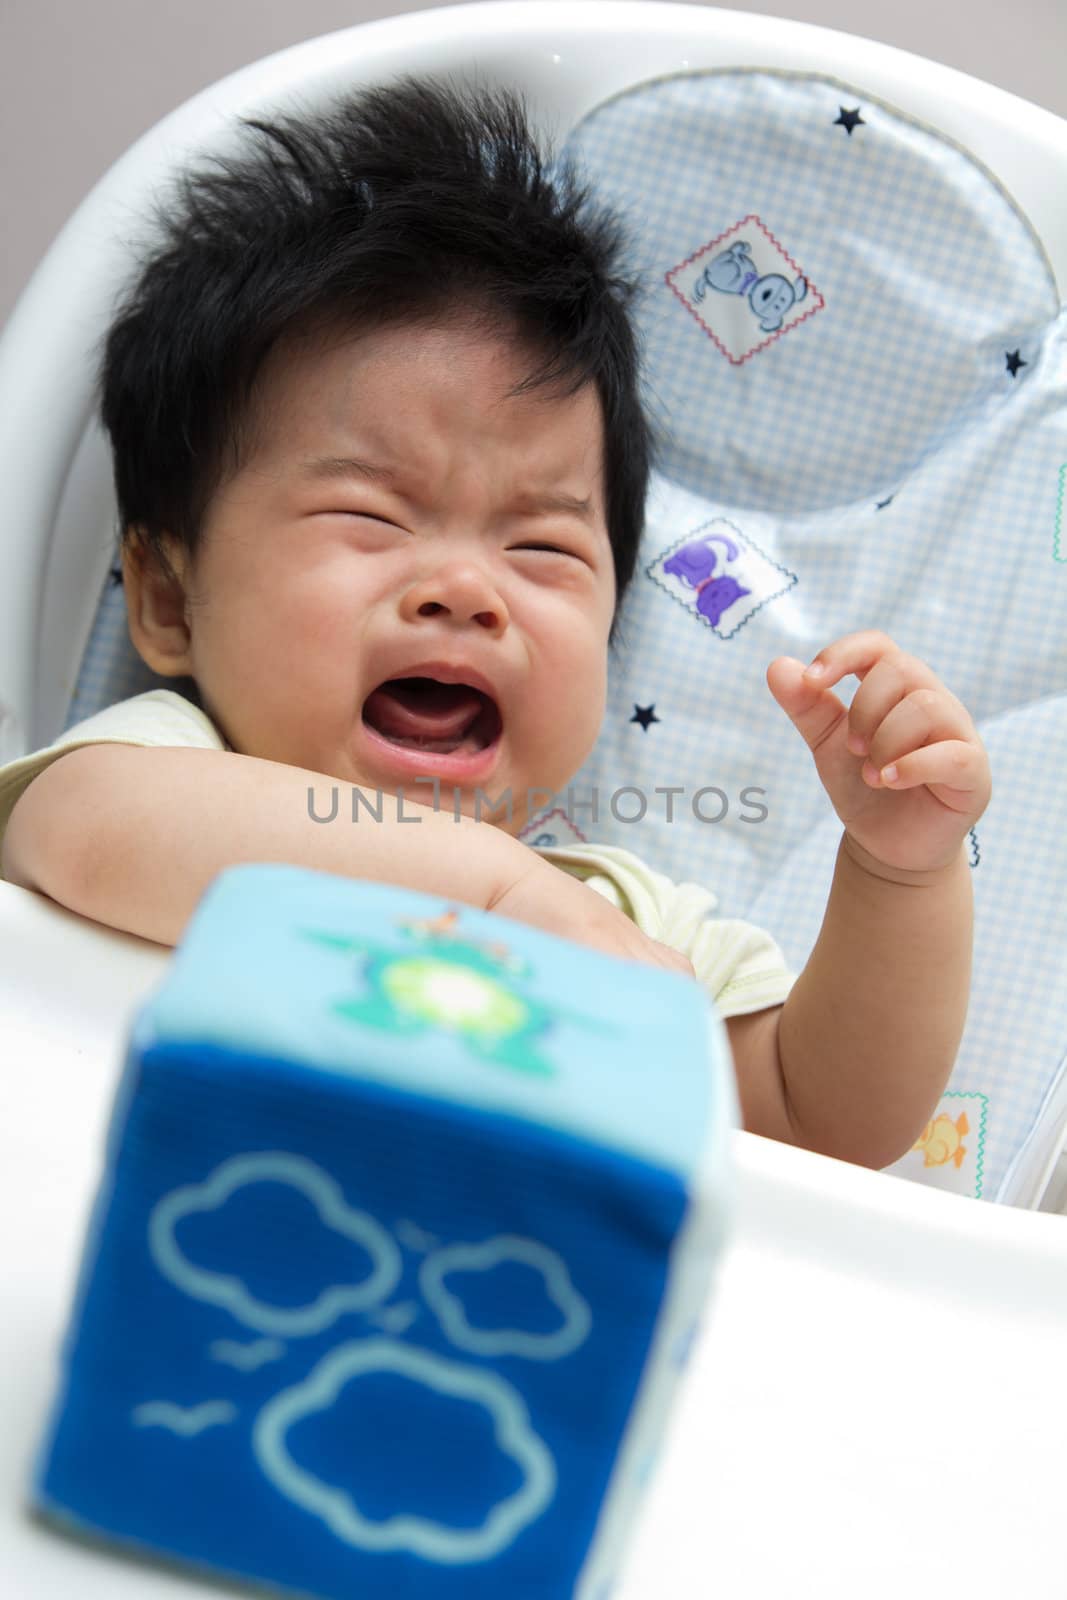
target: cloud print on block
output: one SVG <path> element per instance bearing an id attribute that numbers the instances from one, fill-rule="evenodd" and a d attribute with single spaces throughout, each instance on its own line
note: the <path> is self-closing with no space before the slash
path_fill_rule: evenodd
<path id="1" fill-rule="evenodd" d="M 574 1287 L 564 1261 L 558 1254 L 533 1239 L 507 1235 L 497 1236 L 477 1245 L 461 1244 L 441 1249 L 423 1261 L 418 1275 L 422 1292 L 448 1338 L 458 1347 L 483 1356 L 516 1355 L 535 1360 L 555 1360 L 574 1352 L 585 1340 L 593 1323 L 590 1306 Z M 529 1266 L 541 1274 L 546 1294 L 564 1318 L 561 1328 L 548 1334 L 512 1328 L 494 1329 L 472 1327 L 460 1297 L 445 1287 L 445 1279 L 452 1273 L 488 1272 L 509 1261 Z"/>
<path id="2" fill-rule="evenodd" d="M 262 1471 L 283 1496 L 321 1519 L 337 1538 L 352 1546 L 375 1552 L 405 1551 L 445 1566 L 490 1560 L 511 1545 L 522 1529 L 541 1515 L 554 1496 L 557 1478 L 553 1455 L 531 1426 L 521 1395 L 499 1375 L 445 1359 L 387 1338 L 348 1342 L 331 1351 L 301 1383 L 274 1396 L 257 1415 L 252 1434 L 253 1451 Z M 399 1374 L 434 1391 L 482 1406 L 492 1416 L 496 1446 L 525 1474 L 521 1489 L 491 1507 L 478 1528 L 457 1528 L 402 1512 L 377 1522 L 365 1517 L 346 1488 L 327 1484 L 295 1462 L 287 1447 L 288 1429 L 312 1414 L 331 1410 L 346 1384 L 378 1372 Z"/>
<path id="3" fill-rule="evenodd" d="M 395 1241 L 371 1216 L 348 1207 L 338 1184 L 321 1168 L 306 1158 L 283 1152 L 259 1152 L 232 1157 L 220 1165 L 203 1183 L 173 1190 L 154 1206 L 148 1225 L 149 1248 L 160 1271 L 192 1298 L 222 1307 L 246 1325 L 264 1334 L 298 1337 L 320 1333 L 345 1313 L 361 1311 L 389 1297 L 402 1275 L 402 1259 Z M 331 1285 L 310 1305 L 292 1307 L 270 1305 L 253 1297 L 239 1277 L 199 1268 L 184 1255 L 175 1237 L 178 1224 L 187 1217 L 220 1209 L 231 1196 L 247 1185 L 266 1182 L 288 1185 L 300 1192 L 313 1203 L 323 1226 L 357 1242 L 373 1259 L 371 1274 L 360 1283 Z"/>

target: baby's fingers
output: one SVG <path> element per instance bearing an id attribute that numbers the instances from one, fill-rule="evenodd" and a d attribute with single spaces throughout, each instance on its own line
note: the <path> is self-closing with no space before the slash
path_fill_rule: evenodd
<path id="1" fill-rule="evenodd" d="M 983 746 L 962 740 L 943 740 L 923 747 L 901 757 L 881 770 L 882 784 L 893 790 L 904 790 L 924 784 L 930 786 L 938 799 L 951 809 L 963 811 L 973 809 L 976 800 L 986 801 L 990 787 L 988 758 Z"/>

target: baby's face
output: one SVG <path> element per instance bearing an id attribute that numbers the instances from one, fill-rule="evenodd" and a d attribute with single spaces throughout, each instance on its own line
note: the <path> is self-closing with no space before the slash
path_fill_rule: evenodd
<path id="1" fill-rule="evenodd" d="M 604 710 L 607 646 L 616 590 L 603 495 L 601 410 L 591 385 L 570 399 L 503 396 L 532 366 L 507 340 L 466 324 L 452 328 L 394 327 L 359 336 L 325 352 L 305 346 L 273 356 L 264 371 L 258 452 L 212 503 L 192 580 L 188 666 L 209 712 L 236 751 L 312 769 L 346 782 L 432 804 L 433 788 L 415 777 L 439 777 L 442 808 L 474 814 L 476 786 L 495 799 L 510 787 L 514 812 L 498 824 L 516 834 L 548 797 L 527 790 L 559 791 L 581 766 L 598 733 Z M 332 470 L 344 458 L 357 458 L 368 470 Z"/>

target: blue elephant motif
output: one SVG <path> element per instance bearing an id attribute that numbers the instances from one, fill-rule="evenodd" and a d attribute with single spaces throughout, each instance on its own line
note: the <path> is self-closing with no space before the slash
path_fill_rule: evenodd
<path id="1" fill-rule="evenodd" d="M 717 554 L 709 547 L 716 541 L 726 546 L 726 560 L 736 560 L 740 551 L 727 535 L 715 534 L 684 545 L 664 562 L 663 572 L 678 578 L 697 592 L 697 610 L 714 628 L 726 610 L 742 597 L 751 593 L 729 573 L 717 574 Z"/>
<path id="2" fill-rule="evenodd" d="M 763 331 L 774 332 L 781 329 L 785 317 L 794 305 L 805 299 L 808 291 L 808 282 L 802 275 L 793 283 L 779 273 L 760 275 L 753 263 L 750 244 L 739 241 L 709 261 L 693 287 L 694 300 L 702 301 L 708 289 L 745 296 Z"/>

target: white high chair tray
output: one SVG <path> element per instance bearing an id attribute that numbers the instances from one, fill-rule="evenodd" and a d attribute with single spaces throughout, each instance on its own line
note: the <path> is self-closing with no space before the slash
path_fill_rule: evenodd
<path id="1" fill-rule="evenodd" d="M 731 1245 L 616 1600 L 781 1600 L 847 1600 L 955 1593 L 973 1600 L 1060 1600 L 1065 1591 L 1061 1464 L 1067 1428 L 1067 1224 L 1059 1217 L 984 1205 L 741 1134 L 735 1140 L 740 1190 Z M 7 1386 L 0 1442 L 0 1539 L 3 1593 L 24 1600 L 156 1600 L 233 1595 L 235 1591 L 60 1537 L 25 1515 L 29 1470 L 51 1401 L 89 1209 L 98 1179 L 104 1134 L 132 1010 L 161 976 L 169 951 L 85 921 L 32 894 L 0 882 L 2 1112 L 0 1116 L 0 1211 L 5 1269 L 0 1359 Z"/>

